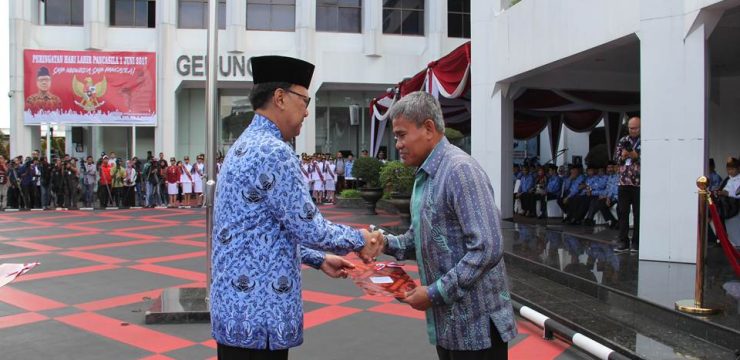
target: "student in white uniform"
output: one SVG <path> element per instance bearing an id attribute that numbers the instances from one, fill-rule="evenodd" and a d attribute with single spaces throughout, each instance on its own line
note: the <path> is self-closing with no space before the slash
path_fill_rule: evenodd
<path id="1" fill-rule="evenodd" d="M 334 194 L 336 187 L 336 174 L 335 172 L 336 168 L 333 161 L 329 159 L 329 156 L 327 155 L 325 160 L 322 165 L 323 174 L 325 181 L 325 195 L 324 202 L 333 203 L 334 201 Z"/>
<path id="2" fill-rule="evenodd" d="M 312 189 L 311 175 L 309 171 L 310 163 L 310 157 L 305 153 L 302 154 L 301 171 L 306 188 L 309 192 L 310 193 Z"/>
<path id="3" fill-rule="evenodd" d="M 205 170 L 204 155 L 200 154 L 197 158 L 196 163 L 193 167 L 192 173 L 191 173 L 193 181 L 193 192 L 195 195 L 195 202 L 197 207 L 201 207 L 203 204 L 203 186 L 205 175 Z"/>
<path id="4" fill-rule="evenodd" d="M 320 165 L 323 160 L 320 154 L 315 154 L 314 159 L 311 163 L 310 169 L 311 179 L 313 182 L 312 191 L 313 189 L 313 197 L 316 204 L 321 204 L 322 194 L 324 190 L 324 180 L 323 175 L 321 171 Z"/>
<path id="5" fill-rule="evenodd" d="M 193 191 L 192 184 L 193 186 L 193 177 L 192 173 L 193 169 L 193 165 L 189 163 L 189 156 L 186 155 L 184 158 L 184 164 L 182 164 L 180 181 L 182 188 L 183 202 L 181 203 L 185 206 L 191 206 L 191 195 Z"/>

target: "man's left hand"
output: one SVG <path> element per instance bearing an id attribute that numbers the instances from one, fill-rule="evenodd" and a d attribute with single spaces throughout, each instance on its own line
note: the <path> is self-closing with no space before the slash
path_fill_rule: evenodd
<path id="1" fill-rule="evenodd" d="M 325 261 L 321 264 L 320 269 L 323 272 L 328 276 L 332 278 L 346 278 L 348 274 L 346 270 L 355 268 L 355 265 L 347 260 L 339 256 L 331 254 L 325 254 Z"/>
<path id="2" fill-rule="evenodd" d="M 413 308 L 420 311 L 424 311 L 431 307 L 432 305 L 428 295 L 427 286 L 420 286 L 409 291 L 405 293 L 404 298 L 398 300 L 408 304 Z"/>

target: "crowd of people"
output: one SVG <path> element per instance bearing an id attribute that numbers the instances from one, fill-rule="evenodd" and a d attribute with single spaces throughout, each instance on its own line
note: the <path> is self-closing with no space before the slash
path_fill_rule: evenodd
<path id="1" fill-rule="evenodd" d="M 604 167 L 590 165 L 585 170 L 579 165 L 563 166 L 559 168 L 554 165 L 514 165 L 515 193 L 520 205 L 516 209 L 521 216 L 548 218 L 548 201 L 556 201 L 563 213 L 562 222 L 572 225 L 596 226 L 595 217 L 597 213 L 601 214 L 605 225 L 619 230 L 619 245 L 615 251 L 639 251 L 639 212 L 640 150 L 639 117 L 631 118 L 627 126 L 630 134 L 619 140 L 614 160 Z M 709 159 L 708 189 L 718 207 L 722 219 L 735 246 L 740 246 L 740 221 L 737 216 L 740 211 L 740 162 L 737 158 L 729 157 L 726 163 L 727 176 L 723 179 L 716 171 L 714 160 Z M 633 216 L 633 226 L 632 237 L 628 237 L 630 225 L 629 221 L 630 211 Z M 710 231 L 710 240 L 716 239 Z M 616 205 L 616 212 L 611 211 Z"/>
<path id="2" fill-rule="evenodd" d="M 91 156 L 79 160 L 68 155 L 60 157 L 52 157 L 50 161 L 35 151 L 28 157 L 18 156 L 8 160 L 0 155 L 0 209 L 52 209 L 56 208 L 79 209 L 81 204 L 85 208 L 130 207 L 199 207 L 203 205 L 203 191 L 206 175 L 205 158 L 203 154 L 198 155 L 194 163 L 190 163 L 190 157 L 186 154 L 180 162 L 174 157 L 169 157 L 169 163 L 162 152 L 156 158 L 149 153 L 146 160 L 141 160 L 136 157 L 129 159 L 118 158 L 114 151 L 109 154 L 104 153 L 96 160 Z M 220 157 L 217 166 L 223 161 Z"/>
<path id="3" fill-rule="evenodd" d="M 600 212 L 610 227 L 617 228 L 617 218 L 611 213 L 611 209 L 617 202 L 619 180 L 618 169 L 615 163 L 610 163 L 604 168 L 588 167 L 585 174 L 580 166 L 558 167 L 554 165 L 538 166 L 532 167 L 515 165 L 514 170 L 515 180 L 521 182 L 515 196 L 521 203 L 520 215 L 543 218 L 547 218 L 547 201 L 555 200 L 566 215 L 562 221 L 571 224 L 595 225 L 594 220 L 596 213 Z M 537 202 L 541 212 L 537 213 Z"/>
<path id="4" fill-rule="evenodd" d="M 521 202 L 521 215 L 547 217 L 547 201 L 555 200 L 565 215 L 561 221 L 573 225 L 595 225 L 594 217 L 598 211 L 610 227 L 619 229 L 619 245 L 616 250 L 620 252 L 630 251 L 635 252 L 639 251 L 641 146 L 640 127 L 640 117 L 631 117 L 627 123 L 628 134 L 619 139 L 613 159 L 604 167 L 589 164 L 585 176 L 581 165 L 569 166 L 567 175 L 564 168 L 559 169 L 553 165 L 545 167 L 521 167 L 514 165 L 515 183 L 520 182 L 514 196 Z M 633 213 L 633 229 L 631 238 L 629 234 L 629 214 Z M 612 213 L 611 208 L 617 204 L 617 217 Z M 539 201 L 541 211 L 539 215 L 536 211 L 536 206 Z"/>

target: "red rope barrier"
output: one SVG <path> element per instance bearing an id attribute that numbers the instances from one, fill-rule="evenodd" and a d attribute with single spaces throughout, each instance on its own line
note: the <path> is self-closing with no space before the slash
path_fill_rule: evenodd
<path id="1" fill-rule="evenodd" d="M 712 220 L 715 226 L 715 232 L 720 241 L 721 246 L 725 254 L 728 261 L 732 267 L 737 277 L 740 277 L 740 253 L 730 242 L 726 231 L 721 221 L 716 205 L 712 202 L 710 202 L 709 207 Z"/>

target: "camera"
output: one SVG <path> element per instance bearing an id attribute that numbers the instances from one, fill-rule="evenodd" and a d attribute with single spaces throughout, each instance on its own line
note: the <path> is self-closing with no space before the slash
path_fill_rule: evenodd
<path id="1" fill-rule="evenodd" d="M 633 150 L 633 146 L 630 140 L 625 140 L 623 141 L 622 141 L 620 145 L 621 145 L 623 149 L 629 152 L 632 152 Z"/>

